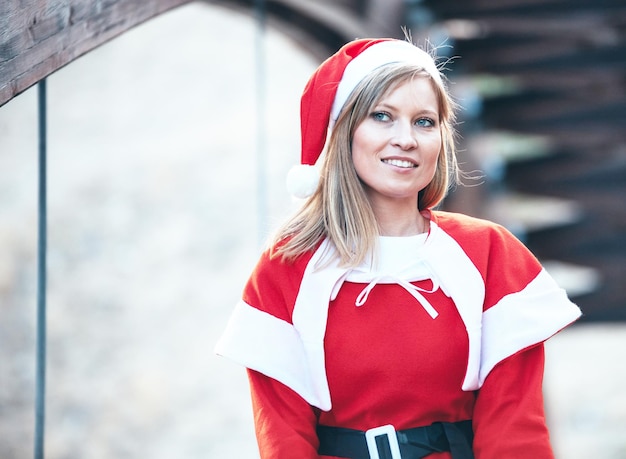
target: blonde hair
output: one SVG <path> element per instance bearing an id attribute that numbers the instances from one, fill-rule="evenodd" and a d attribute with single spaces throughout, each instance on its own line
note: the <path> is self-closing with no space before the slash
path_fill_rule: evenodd
<path id="1" fill-rule="evenodd" d="M 440 79 L 433 78 L 420 66 L 394 63 L 385 65 L 372 72 L 358 84 L 346 102 L 330 134 L 323 159 L 320 182 L 314 194 L 307 199 L 302 206 L 278 231 L 272 242 L 278 246 L 276 253 L 289 261 L 308 251 L 315 249 L 324 238 L 328 238 L 336 250 L 336 254 L 342 266 L 356 266 L 373 253 L 379 234 L 379 228 L 365 191 L 352 163 L 351 142 L 355 130 L 380 100 L 399 85 L 417 78 L 429 78 L 437 97 L 439 108 L 439 122 L 442 139 L 442 149 L 438 157 L 436 171 L 432 181 L 418 194 L 418 206 L 420 210 L 435 207 L 445 198 L 450 184 L 458 182 L 459 172 L 456 159 L 454 136 L 454 104 Z"/>

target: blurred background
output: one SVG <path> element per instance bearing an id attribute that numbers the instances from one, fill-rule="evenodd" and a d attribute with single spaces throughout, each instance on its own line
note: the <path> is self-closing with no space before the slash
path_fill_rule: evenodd
<path id="1" fill-rule="evenodd" d="M 530 247 L 585 312 L 582 321 L 547 342 L 546 408 L 557 459 L 626 458 L 626 27 L 626 4 L 616 0 L 475 0 L 231 1 L 188 2 L 140 25 L 66 65 L 48 78 L 48 329 L 46 455 L 49 459 L 162 458 L 257 458 L 245 372 L 212 354 L 214 345 L 271 229 L 295 207 L 283 185 L 288 170 L 299 158 L 299 98 L 305 82 L 319 62 L 354 37 L 403 36 L 402 27 L 410 31 L 414 41 L 437 48 L 460 106 L 460 159 L 466 170 L 482 170 L 483 181 L 456 188 L 443 207 L 502 222 Z M 0 459 L 32 457 L 34 433 L 37 217 L 37 91 L 31 88 L 0 106 Z M 14 43 L 4 34 L 0 49 L 0 79 L 11 66 L 8 51 Z"/>

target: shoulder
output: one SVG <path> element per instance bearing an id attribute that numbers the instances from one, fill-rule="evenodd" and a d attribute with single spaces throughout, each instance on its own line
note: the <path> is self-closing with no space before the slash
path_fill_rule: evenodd
<path id="1" fill-rule="evenodd" d="M 270 246 L 263 251 L 244 288 L 242 300 L 249 305 L 286 321 L 290 322 L 295 302 L 305 270 L 315 251 L 306 252 L 292 260 L 285 259 L 279 249 L 284 241 Z"/>
<path id="2" fill-rule="evenodd" d="M 260 258 L 256 270 L 270 270 L 274 273 L 285 273 L 292 277 L 301 278 L 306 268 L 319 245 L 315 249 L 306 251 L 294 257 L 286 257 L 282 249 L 290 240 L 287 238 L 273 243 L 264 250 Z"/>
<path id="3" fill-rule="evenodd" d="M 464 241 L 474 242 L 475 243 L 479 241 L 484 242 L 495 240 L 513 240 L 517 242 L 517 238 L 507 229 L 503 226 L 495 222 L 458 213 L 439 211 L 431 211 L 431 218 L 441 229 L 460 243 Z"/>
<path id="4" fill-rule="evenodd" d="M 479 269 L 485 274 L 488 269 L 496 267 L 496 272 L 502 271 L 503 267 L 517 271 L 523 268 L 535 276 L 541 268 L 538 261 L 532 252 L 510 231 L 500 224 L 487 220 L 456 213 L 437 211 L 433 211 L 431 217 L 438 227 L 456 242 Z M 515 263 L 510 262 L 515 259 Z"/>
<path id="5" fill-rule="evenodd" d="M 521 291 L 535 279 L 542 270 L 542 266 L 535 256 L 519 239 L 503 226 L 493 222 L 459 214 L 442 212 L 435 212 L 432 218 L 442 231 L 446 233 L 455 240 L 480 273 L 486 286 L 485 309 L 495 304 L 508 294 Z"/>

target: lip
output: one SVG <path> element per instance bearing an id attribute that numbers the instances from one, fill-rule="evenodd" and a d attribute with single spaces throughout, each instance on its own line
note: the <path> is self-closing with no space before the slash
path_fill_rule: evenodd
<path id="1" fill-rule="evenodd" d="M 402 169 L 413 169 L 418 167 L 420 165 L 412 158 L 400 156 L 391 156 L 389 157 L 385 157 L 380 160 L 383 164 Z M 408 167 L 404 165 L 398 164 L 393 164 L 394 162 L 399 163 L 408 163 L 412 165 L 412 167 Z"/>

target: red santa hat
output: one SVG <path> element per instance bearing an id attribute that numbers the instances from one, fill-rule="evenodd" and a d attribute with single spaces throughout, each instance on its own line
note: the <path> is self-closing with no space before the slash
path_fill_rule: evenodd
<path id="1" fill-rule="evenodd" d="M 332 128 L 349 96 L 357 85 L 372 71 L 384 65 L 399 62 L 413 63 L 422 66 L 433 78 L 440 79 L 440 75 L 434 60 L 428 53 L 406 41 L 382 38 L 384 39 L 362 39 L 349 42 L 320 65 L 310 78 L 304 90 L 301 100 L 301 164 L 292 168 L 287 177 L 287 186 L 290 193 L 297 198 L 305 198 L 313 194 L 319 181 L 319 173 L 315 165 L 323 150 L 327 138 L 328 130 Z"/>

